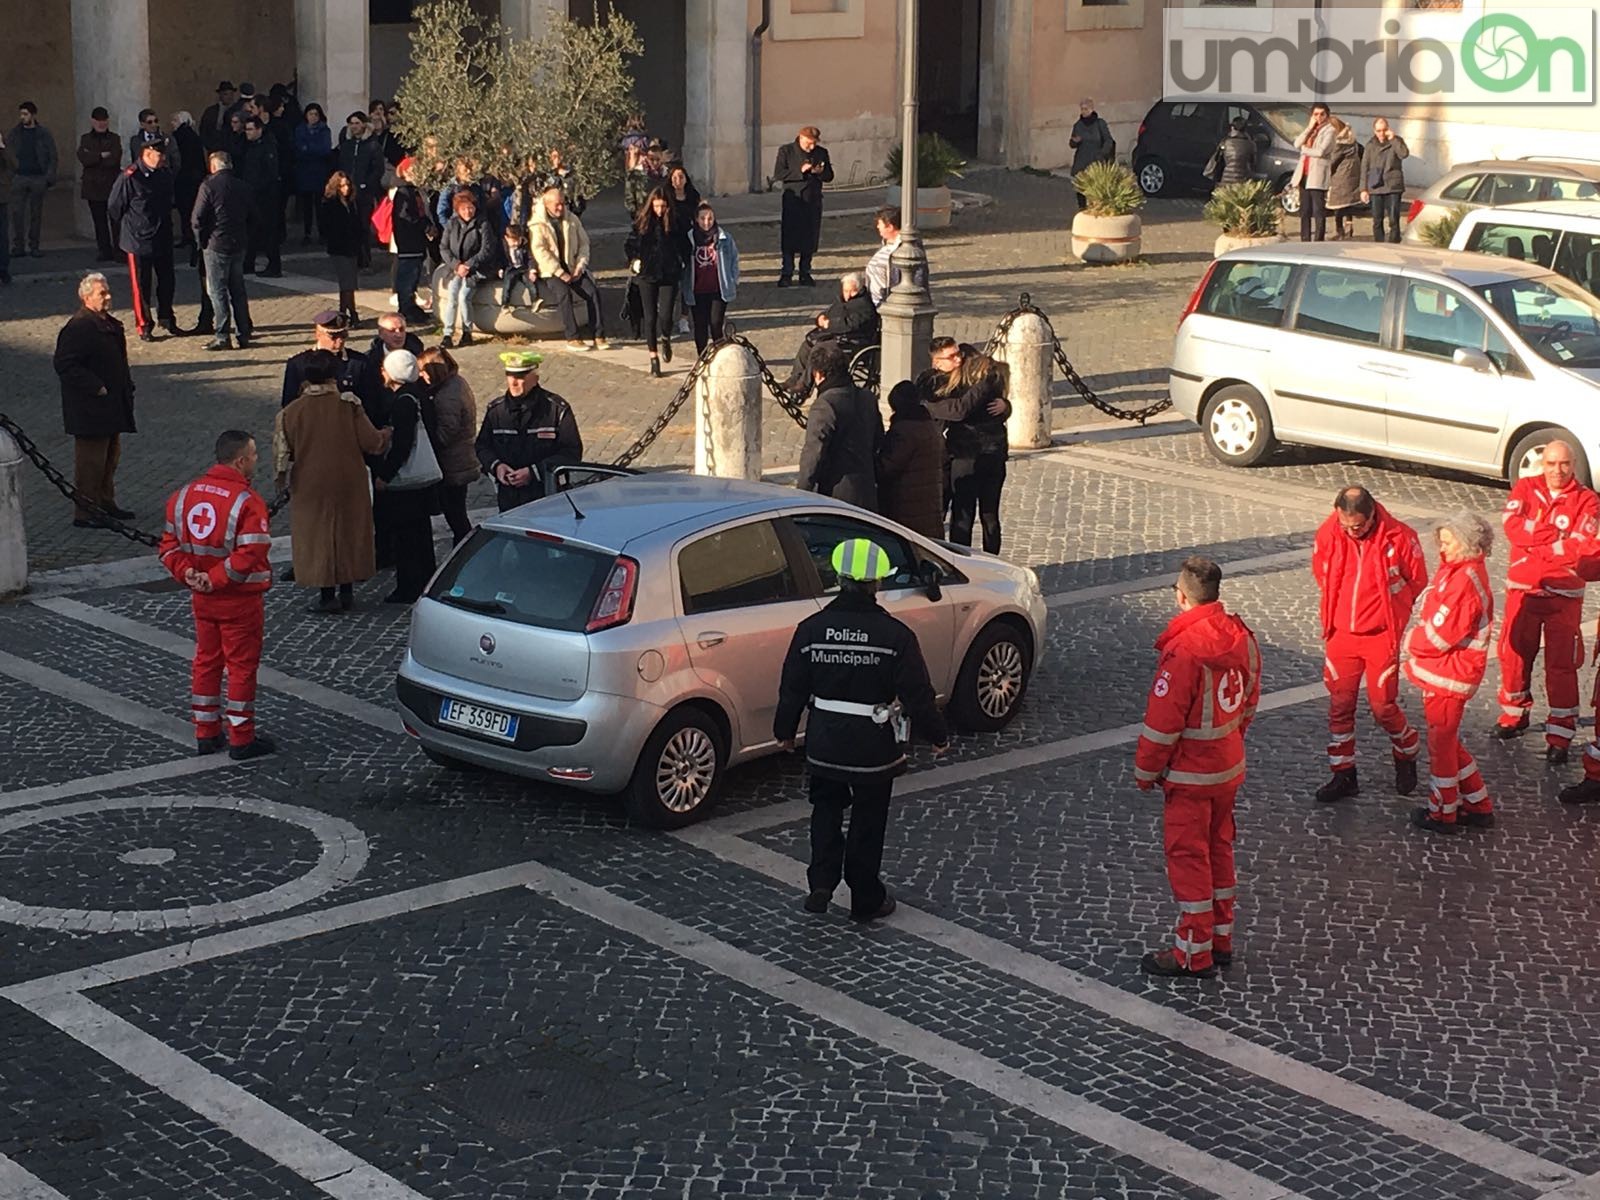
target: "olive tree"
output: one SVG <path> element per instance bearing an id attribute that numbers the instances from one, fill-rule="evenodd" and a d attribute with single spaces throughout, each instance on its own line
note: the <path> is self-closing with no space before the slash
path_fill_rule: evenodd
<path id="1" fill-rule="evenodd" d="M 644 49 L 634 25 L 609 9 L 590 27 L 560 16 L 549 21 L 537 37 L 512 38 L 496 20 L 478 15 L 467 0 L 432 0 L 416 10 L 417 25 L 411 36 L 413 65 L 397 89 L 397 133 L 418 150 L 428 171 L 446 175 L 455 157 L 468 157 L 503 179 L 520 176 L 525 158 L 559 147 L 590 191 L 616 181 L 621 173 L 615 145 L 625 120 L 635 107 L 633 79 L 626 63 Z"/>

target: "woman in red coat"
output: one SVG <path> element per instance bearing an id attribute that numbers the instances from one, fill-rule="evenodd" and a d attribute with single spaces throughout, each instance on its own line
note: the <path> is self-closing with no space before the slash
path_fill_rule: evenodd
<path id="1" fill-rule="evenodd" d="M 1494 809 L 1476 762 L 1460 740 L 1459 731 L 1466 704 L 1477 689 L 1485 673 L 1494 619 L 1494 601 L 1484 559 L 1494 538 L 1487 520 L 1465 511 L 1445 521 L 1437 530 L 1441 563 L 1422 599 L 1419 620 L 1406 639 L 1404 675 L 1422 691 L 1430 762 L 1431 782 L 1428 807 L 1413 810 L 1413 824 L 1434 833 L 1456 834 L 1462 826 L 1486 827 L 1495 824 Z"/>

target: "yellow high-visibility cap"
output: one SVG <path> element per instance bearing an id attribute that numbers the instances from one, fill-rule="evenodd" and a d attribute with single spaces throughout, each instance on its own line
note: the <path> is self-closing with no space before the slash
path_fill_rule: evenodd
<path id="1" fill-rule="evenodd" d="M 858 538 L 841 542 L 834 550 L 831 560 L 833 568 L 839 577 L 860 582 L 879 581 L 893 575 L 895 570 L 886 551 L 870 540 Z"/>

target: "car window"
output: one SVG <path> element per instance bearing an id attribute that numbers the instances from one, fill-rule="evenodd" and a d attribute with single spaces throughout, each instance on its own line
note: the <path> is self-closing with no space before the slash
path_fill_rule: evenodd
<path id="1" fill-rule="evenodd" d="M 519 624 L 576 632 L 585 630 L 599 592 L 617 558 L 613 555 L 517 533 L 479 528 L 444 567 L 427 594 L 440 603 Z"/>
<path id="2" fill-rule="evenodd" d="M 1487 176 L 1472 196 L 1473 203 L 1497 206 L 1537 200 L 1540 190 L 1540 178 L 1530 175 L 1506 173 L 1497 173 Z"/>
<path id="3" fill-rule="evenodd" d="M 1200 310 L 1211 315 L 1227 317 L 1257 324 L 1275 326 L 1280 325 L 1286 305 L 1293 269 L 1291 264 L 1232 261 L 1220 265 L 1213 275 L 1200 304 Z"/>
<path id="4" fill-rule="evenodd" d="M 1466 200 L 1470 198 L 1483 177 L 1477 174 L 1472 174 L 1463 177 L 1443 189 L 1440 194 L 1440 198 L 1446 200 Z"/>
<path id="5" fill-rule="evenodd" d="M 1553 266 L 1557 272 L 1588 290 L 1591 294 L 1600 295 L 1600 237 L 1582 233 L 1569 231 L 1562 234 Z"/>
<path id="6" fill-rule="evenodd" d="M 1319 267 L 1309 271 L 1300 293 L 1295 324 L 1297 330 L 1371 344 L 1379 343 L 1387 281 L 1385 276 L 1370 273 Z"/>
<path id="7" fill-rule="evenodd" d="M 1489 325 L 1481 311 L 1457 291 L 1431 284 L 1409 281 L 1402 316 L 1402 346 L 1405 352 L 1449 359 L 1457 348 L 1483 350 Z"/>
<path id="8" fill-rule="evenodd" d="M 1169 113 L 1169 128 L 1180 138 L 1208 138 L 1220 131 L 1220 105 L 1206 103 L 1186 102 L 1173 105 Z"/>
<path id="9" fill-rule="evenodd" d="M 1536 279 L 1507 280 L 1484 286 L 1478 290 L 1515 328 L 1533 350 L 1548 361 L 1567 367 L 1600 367 L 1600 299 L 1568 280 L 1554 274 Z"/>
<path id="10" fill-rule="evenodd" d="M 1546 180 L 1547 193 L 1546 198 L 1563 200 L 1590 199 L 1600 198 L 1600 184 L 1590 180 L 1582 179 L 1556 178 L 1552 177 Z"/>
<path id="11" fill-rule="evenodd" d="M 834 550 L 841 542 L 864 537 L 880 546 L 888 556 L 895 573 L 883 582 L 885 589 L 918 585 L 918 555 L 911 543 L 881 526 L 842 515 L 826 514 L 806 514 L 792 518 L 792 524 L 801 537 L 815 566 L 824 592 L 835 592 L 838 588 L 838 580 L 831 561 Z"/>
<path id="12" fill-rule="evenodd" d="M 1309 107 L 1302 105 L 1271 105 L 1256 108 L 1261 117 L 1284 142 L 1292 144 L 1304 130 L 1309 123 Z"/>
<path id="13" fill-rule="evenodd" d="M 683 548 L 677 557 L 685 612 L 691 614 L 762 605 L 800 598 L 799 586 L 775 528 L 770 521 L 757 521 L 708 534 Z"/>
<path id="14" fill-rule="evenodd" d="M 1468 237 L 1466 249 L 1520 260 L 1533 261 L 1550 268 L 1554 258 L 1555 233 L 1548 229 L 1487 220 L 1475 226 Z"/>

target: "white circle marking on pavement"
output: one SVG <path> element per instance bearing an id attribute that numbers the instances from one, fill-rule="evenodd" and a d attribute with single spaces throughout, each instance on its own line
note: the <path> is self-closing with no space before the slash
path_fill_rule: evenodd
<path id="1" fill-rule="evenodd" d="M 0 817 L 0 839 L 22 828 L 84 815 L 123 810 L 212 809 L 256 815 L 299 826 L 316 836 L 321 848 L 319 860 L 306 874 L 253 896 L 225 902 L 163 909 L 114 910 L 34 906 L 0 895 L 0 921 L 24 926 L 96 933 L 111 933 L 209 925 L 252 919 L 302 905 L 354 880 L 363 870 L 369 854 L 368 840 L 358 828 L 343 819 L 299 806 L 250 798 L 160 796 L 93 799 Z M 157 866 L 177 856 L 170 849 L 143 849 L 124 853 L 122 860 Z"/>

